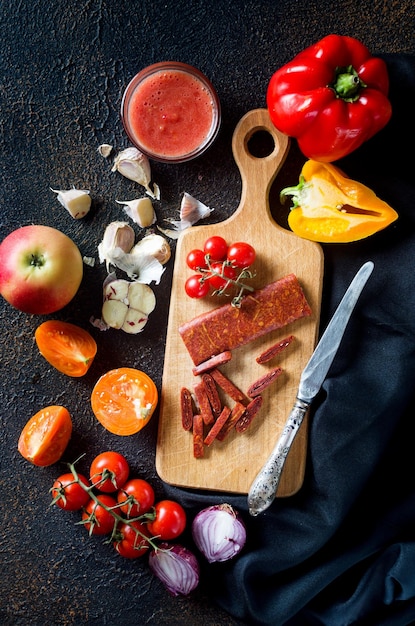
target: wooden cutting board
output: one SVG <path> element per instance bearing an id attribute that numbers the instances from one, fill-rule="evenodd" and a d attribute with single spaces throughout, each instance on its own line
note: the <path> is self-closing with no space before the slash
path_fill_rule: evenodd
<path id="1" fill-rule="evenodd" d="M 159 428 L 156 455 L 156 468 L 161 479 L 170 484 L 183 487 L 239 493 L 248 493 L 251 483 L 269 455 L 281 431 L 294 402 L 301 373 L 315 347 L 318 331 L 323 272 L 323 254 L 319 244 L 302 239 L 276 224 L 270 213 L 268 200 L 270 188 L 289 151 L 289 139 L 275 129 L 271 123 L 266 108 L 249 111 L 241 120 L 234 131 L 232 144 L 233 154 L 242 178 L 242 197 L 238 208 L 230 218 L 218 224 L 193 226 L 180 235 L 177 245 L 169 315 L 160 405 Z M 264 403 L 254 422 L 244 434 L 233 432 L 222 442 L 215 441 L 206 451 L 203 459 L 194 459 L 192 435 L 181 427 L 180 390 L 184 386 L 192 390 L 199 378 L 192 374 L 193 363 L 178 332 L 179 326 L 199 314 L 228 302 L 215 297 L 198 300 L 188 298 L 184 291 L 185 280 L 192 273 L 186 264 L 186 256 L 191 249 L 203 248 L 204 240 L 213 235 L 222 235 L 228 242 L 245 241 L 256 247 L 257 257 L 254 267 L 256 274 L 251 284 L 257 289 L 290 273 L 297 276 L 313 312 L 313 316 L 302 319 L 234 351 L 232 360 L 220 369 L 241 389 L 246 391 L 250 384 L 269 369 L 279 365 L 283 368 L 283 373 L 264 394 Z M 293 495 L 302 485 L 306 459 L 308 420 L 305 419 L 286 461 L 277 497 Z M 249 153 L 248 142 L 256 132 L 269 132 L 274 141 L 274 150 L 267 156 L 258 158 Z M 256 364 L 256 356 L 268 346 L 291 334 L 295 337 L 293 343 L 273 361 L 262 365 Z"/>

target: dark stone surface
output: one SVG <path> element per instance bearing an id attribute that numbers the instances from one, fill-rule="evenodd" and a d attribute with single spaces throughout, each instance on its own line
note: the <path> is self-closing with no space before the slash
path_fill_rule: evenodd
<path id="1" fill-rule="evenodd" d="M 334 2 L 314 0 L 250 0 L 218 3 L 184 0 L 69 2 L 65 0 L 2 0 L 0 7 L 0 148 L 0 239 L 19 226 L 37 222 L 59 228 L 75 240 L 83 255 L 97 257 L 97 246 L 109 221 L 125 217 L 115 199 L 133 198 L 138 186 L 110 171 L 112 164 L 97 154 L 98 145 L 105 142 L 119 150 L 128 145 L 119 114 L 122 91 L 137 70 L 159 60 L 177 60 L 195 65 L 213 81 L 222 103 L 223 124 L 217 142 L 204 156 L 188 164 L 170 165 L 152 164 L 153 177 L 162 190 L 162 202 L 155 204 L 159 221 L 177 215 L 184 190 L 215 209 L 211 219 L 217 223 L 232 213 L 239 203 L 241 182 L 231 154 L 231 136 L 236 123 L 248 110 L 265 106 L 265 93 L 270 74 L 304 48 L 331 32 L 358 37 L 375 53 L 415 53 L 412 1 L 357 3 L 349 0 Z M 84 379 L 70 379 L 51 368 L 39 354 L 33 339 L 35 329 L 45 318 L 20 314 L 1 299 L 0 481 L 1 519 L 0 546 L 0 620 L 4 625 L 61 626 L 119 624 L 193 624 L 234 626 L 240 623 L 216 606 L 203 584 L 191 599 L 171 598 L 149 571 L 145 561 L 131 562 L 115 556 L 111 548 L 74 525 L 79 516 L 49 508 L 51 483 L 66 467 L 64 463 L 42 469 L 31 466 L 17 452 L 17 439 L 28 418 L 45 404 L 63 403 L 72 413 L 75 431 L 65 457 L 70 460 L 85 452 L 87 462 L 103 450 L 115 448 L 128 457 L 134 472 L 151 481 L 159 498 L 165 489 L 155 472 L 154 459 L 157 428 L 157 413 L 142 434 L 120 439 L 103 430 L 91 413 L 89 398 L 94 381 L 107 370 L 122 365 L 146 370 L 160 388 L 172 269 L 170 264 L 156 289 L 157 307 L 143 333 L 133 338 L 120 332 L 98 333 L 89 324 L 90 316 L 99 316 L 104 266 L 88 267 L 76 298 L 53 318 L 74 322 L 94 332 L 99 344 L 98 356 Z M 75 222 L 57 202 L 50 188 L 63 189 L 73 187 L 90 189 L 94 206 L 86 219 Z"/>

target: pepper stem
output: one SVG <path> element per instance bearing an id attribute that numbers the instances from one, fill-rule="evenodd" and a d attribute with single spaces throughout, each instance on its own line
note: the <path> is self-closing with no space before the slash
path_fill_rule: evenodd
<path id="1" fill-rule="evenodd" d="M 292 196 L 293 208 L 299 207 L 300 197 L 301 193 L 306 183 L 304 176 L 300 174 L 299 181 L 299 185 L 287 187 L 281 190 L 280 195 L 280 200 L 282 204 L 285 202 L 287 196 Z"/>
<path id="2" fill-rule="evenodd" d="M 337 97 L 342 99 L 346 102 L 354 102 L 359 99 L 360 91 L 368 86 L 362 81 L 357 72 L 352 65 L 345 67 L 337 67 L 335 73 L 334 81 L 328 85 L 335 93 Z"/>

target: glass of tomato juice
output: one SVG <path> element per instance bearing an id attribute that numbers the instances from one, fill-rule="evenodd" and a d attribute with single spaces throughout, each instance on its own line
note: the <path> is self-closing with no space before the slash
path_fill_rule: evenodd
<path id="1" fill-rule="evenodd" d="M 121 117 L 126 133 L 133 144 L 148 157 L 158 161 L 175 163 L 187 161 L 200 155 L 212 144 L 219 130 L 221 118 L 220 102 L 213 86 L 206 76 L 196 68 L 181 62 L 168 61 L 156 63 L 144 68 L 130 81 L 123 95 L 121 107 Z"/>

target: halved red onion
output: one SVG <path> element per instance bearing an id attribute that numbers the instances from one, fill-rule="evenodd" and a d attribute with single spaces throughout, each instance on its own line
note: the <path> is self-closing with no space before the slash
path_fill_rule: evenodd
<path id="1" fill-rule="evenodd" d="M 183 546 L 178 544 L 169 544 L 164 542 L 159 545 L 158 549 L 152 551 L 149 556 L 149 566 L 154 575 L 160 579 L 170 593 L 174 596 L 182 595 L 186 596 L 197 587 L 199 582 L 200 568 L 196 557 L 190 550 Z"/>
<path id="2" fill-rule="evenodd" d="M 193 520 L 192 527 L 192 534 L 195 544 L 208 561 L 209 563 L 226 561 L 237 555 L 244 546 L 246 541 L 246 528 L 239 514 L 231 505 L 225 503 L 223 504 L 210 506 L 200 511 Z"/>

